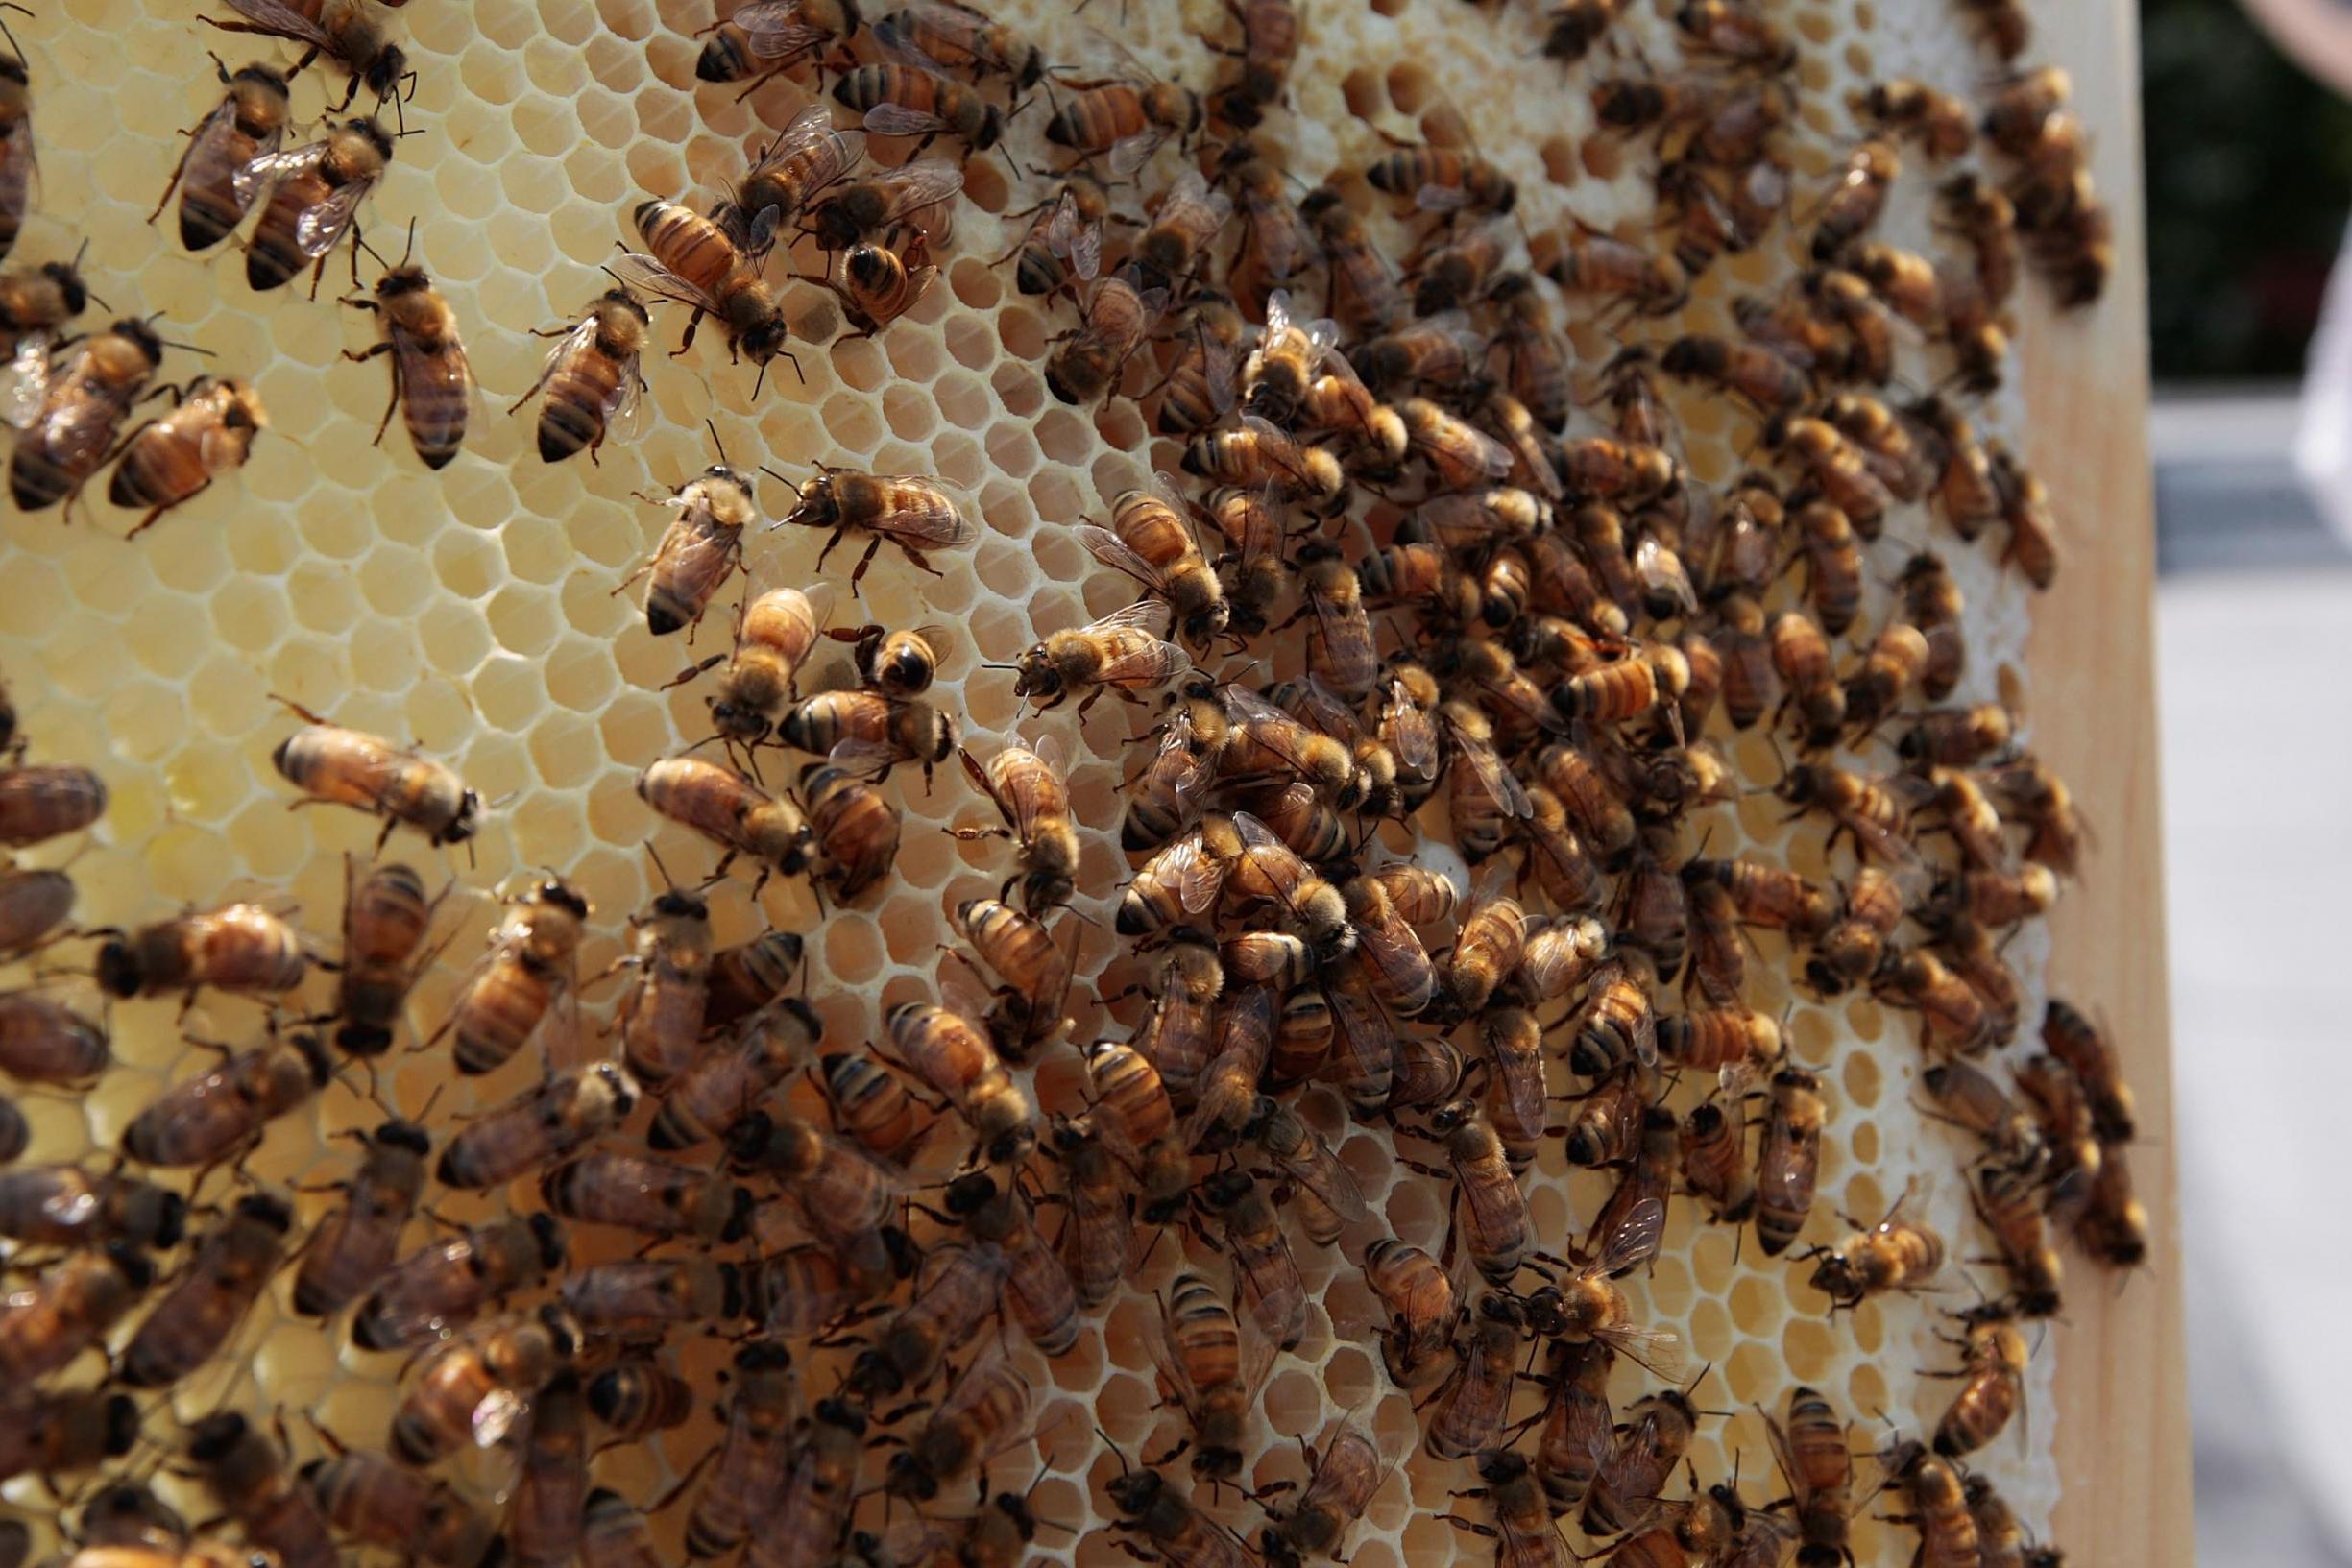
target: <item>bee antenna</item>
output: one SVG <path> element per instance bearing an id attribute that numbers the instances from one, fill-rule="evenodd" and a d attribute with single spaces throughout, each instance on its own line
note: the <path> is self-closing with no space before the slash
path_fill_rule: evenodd
<path id="1" fill-rule="evenodd" d="M 728 462 L 723 446 L 723 442 L 717 431 L 714 421 L 706 416 L 706 427 L 711 434 L 721 464 L 726 466 Z"/>
<path id="2" fill-rule="evenodd" d="M 409 223 L 401 265 L 405 266 L 413 253 L 416 233 L 417 220 L 413 215 Z"/>
<path id="3" fill-rule="evenodd" d="M 760 471 L 790 488 L 797 500 L 802 495 L 801 487 L 785 475 L 762 464 Z"/>
<path id="4" fill-rule="evenodd" d="M 176 349 L 204 357 L 215 357 L 215 351 L 191 343 L 159 338 L 158 340 L 163 347 Z"/>
<path id="5" fill-rule="evenodd" d="M 0 20 L 0 36 L 6 36 L 12 52 L 22 64 L 25 59 L 25 52 L 4 20 Z M 14 3 L 11 0 L 0 9 L 17 11 L 29 17 L 36 15 L 30 9 Z"/>
<path id="6" fill-rule="evenodd" d="M 354 242 L 381 267 L 389 271 L 391 264 L 364 239 L 364 235 L 354 233 Z M 413 237 L 413 220 L 410 233 Z"/>
<path id="7" fill-rule="evenodd" d="M 662 876 L 667 886 L 675 892 L 677 885 L 674 880 L 667 870 L 666 864 L 662 860 L 657 848 L 652 842 L 648 841 L 646 847 L 649 856 Z"/>

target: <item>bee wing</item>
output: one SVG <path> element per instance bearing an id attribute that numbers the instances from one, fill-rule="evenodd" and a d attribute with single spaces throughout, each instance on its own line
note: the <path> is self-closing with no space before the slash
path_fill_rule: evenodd
<path id="1" fill-rule="evenodd" d="M 327 142 L 316 142 L 289 151 L 272 152 L 251 159 L 236 169 L 231 178 L 232 192 L 240 205 L 250 205 L 264 186 L 276 181 L 304 172 L 322 160 L 327 152 Z"/>
<path id="2" fill-rule="evenodd" d="M 667 301 L 711 313 L 717 313 L 717 302 L 707 293 L 667 268 L 651 256 L 636 253 L 622 253 L 608 264 L 613 274 L 624 283 Z"/>
<path id="3" fill-rule="evenodd" d="M 1094 524 L 1081 524 L 1074 531 L 1087 551 L 1102 563 L 1133 578 L 1154 592 L 1167 592 L 1167 582 L 1164 574 L 1133 550 L 1109 530 Z"/>
<path id="4" fill-rule="evenodd" d="M 29 427 L 39 414 L 46 399 L 51 377 L 50 338 L 45 332 L 33 332 L 18 340 L 6 370 L 0 372 L 0 422 L 21 431 Z"/>
<path id="5" fill-rule="evenodd" d="M 1423 210 L 1431 212 L 1447 212 L 1459 210 L 1469 204 L 1469 194 L 1462 187 L 1432 184 L 1424 184 L 1415 194 L 1416 205 Z"/>
<path id="6" fill-rule="evenodd" d="M 1804 1471 L 1798 1464 L 1787 1435 L 1781 1422 L 1759 1408 L 1758 1412 L 1761 1417 L 1775 1460 L 1800 1509 L 1804 1508 L 1811 1490 L 1804 1482 Z"/>
<path id="7" fill-rule="evenodd" d="M 1023 793 L 1006 814 L 1018 839 L 1025 843 L 1034 836 L 1038 819 L 1039 791 Z M 1063 773 L 1058 747 L 1052 736 L 1043 736 L 1032 746 L 1024 747 L 1059 779 Z"/>
<path id="8" fill-rule="evenodd" d="M 950 159 L 934 156 L 916 159 L 885 176 L 889 182 L 892 194 L 889 209 L 893 217 L 913 213 L 923 208 L 949 203 L 963 189 L 962 166 Z M 935 237 L 943 237 L 946 225 L 943 220 L 924 226 Z"/>
<path id="9" fill-rule="evenodd" d="M 935 114 L 885 101 L 867 110 L 862 123 L 866 129 L 878 134 L 918 136 L 947 130 L 946 123 Z"/>
<path id="10" fill-rule="evenodd" d="M 808 184 L 812 192 L 833 182 L 857 164 L 865 152 L 865 134 L 858 129 L 835 130 L 828 107 L 818 104 L 806 109 L 773 138 L 751 164 L 745 181 L 801 157 L 809 148 L 831 141 L 835 149 L 830 171 Z"/>
<path id="11" fill-rule="evenodd" d="M 1155 126 L 1119 141 L 1109 151 L 1109 164 L 1114 173 L 1124 179 L 1131 176 L 1144 167 L 1171 133 L 1167 129 Z"/>
<path id="12" fill-rule="evenodd" d="M 1365 691 L 1370 688 L 1377 677 L 1377 662 L 1368 617 L 1359 603 L 1352 610 L 1329 595 L 1311 592 L 1306 596 L 1313 611 L 1333 679 L 1343 689 Z"/>
<path id="13" fill-rule="evenodd" d="M 1161 875 L 1176 887 L 1179 904 L 1189 913 L 1200 914 L 1215 906 L 1227 870 L 1222 860 L 1206 852 L 1200 833 L 1196 831 L 1161 854 L 1157 860 Z"/>
<path id="14" fill-rule="evenodd" d="M 1413 702 L 1402 681 L 1393 679 L 1382 717 L 1386 738 L 1401 763 L 1422 778 L 1434 777 L 1439 763 L 1438 735 L 1434 718 Z"/>
<path id="15" fill-rule="evenodd" d="M 743 31 L 753 54 L 770 60 L 820 46 L 829 38 L 827 33 L 803 18 L 801 0 L 753 0 L 738 9 L 728 20 Z"/>
<path id="16" fill-rule="evenodd" d="M 358 205 L 372 190 L 376 181 L 372 179 L 356 179 L 337 187 L 316 205 L 303 212 L 298 219 L 296 229 L 297 248 L 305 257 L 316 259 L 330 251 L 349 229 Z"/>
<path id="17" fill-rule="evenodd" d="M 1481 788 L 1495 798 L 1505 815 L 1516 819 L 1525 819 L 1532 813 L 1532 807 L 1523 785 L 1502 763 L 1496 753 L 1487 744 L 1456 736 L 1454 748 L 1458 764 L 1467 766 L 1475 777 Z"/>
<path id="18" fill-rule="evenodd" d="M 1308 1129 L 1310 1145 L 1307 1156 L 1295 1164 L 1279 1162 L 1286 1172 L 1349 1223 L 1362 1222 L 1370 1218 L 1370 1208 L 1358 1183 L 1346 1167 L 1343 1165 L 1319 1132 Z"/>
<path id="19" fill-rule="evenodd" d="M 849 773 L 879 777 L 885 774 L 904 758 L 901 750 L 888 741 L 874 739 L 843 739 L 827 754 L 828 761 Z"/>
<path id="20" fill-rule="evenodd" d="M 1593 1270 L 1611 1275 L 1631 1267 L 1654 1253 L 1665 1220 L 1665 1206 L 1660 1198 L 1651 1195 L 1633 1204 L 1605 1238 L 1591 1264 Z"/>
<path id="21" fill-rule="evenodd" d="M 231 9 L 245 16 L 263 31 L 311 45 L 329 55 L 337 54 L 334 38 L 316 21 L 279 0 L 227 0 Z"/>
<path id="22" fill-rule="evenodd" d="M 1594 1330 L 1593 1339 L 1640 1364 L 1662 1382 L 1675 1385 L 1683 1382 L 1686 1367 L 1685 1347 L 1679 1336 L 1670 1329 L 1626 1324 Z"/>
<path id="23" fill-rule="evenodd" d="M 888 16 L 875 23 L 870 31 L 880 52 L 886 57 L 932 72 L 944 73 L 950 68 L 919 45 L 895 16 Z"/>
<path id="24" fill-rule="evenodd" d="M 1494 1063 L 1498 1077 L 1513 1112 L 1526 1125 L 1541 1126 L 1545 1119 L 1546 1088 L 1541 1061 L 1516 1061 L 1507 1067 L 1501 1052 L 1495 1052 Z"/>
<path id="25" fill-rule="evenodd" d="M 880 482 L 914 503 L 875 521 L 872 530 L 905 543 L 922 546 L 957 547 L 971 544 L 981 537 L 982 527 L 970 519 L 958 497 L 934 477 L 909 474 L 880 477 Z"/>

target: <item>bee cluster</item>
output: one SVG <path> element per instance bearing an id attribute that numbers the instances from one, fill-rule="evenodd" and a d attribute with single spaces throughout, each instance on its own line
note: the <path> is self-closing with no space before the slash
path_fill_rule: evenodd
<path id="1" fill-rule="evenodd" d="M 261 887 L 84 925 L 72 851 L 158 808 L 76 762 L 65 708 L 1 734 L 0 1253 L 0 1560 L 327 1563 L 372 1552 L 442 1565 L 1113 1560 L 1113 1550 L 1181 1568 L 1461 1556 L 1529 1568 L 1604 1553 L 1635 1568 L 1818 1568 L 1911 1550 L 1933 1568 L 2058 1562 L 2028 1527 L 2049 1480 L 2006 1459 L 2067 1289 L 2060 1248 L 2127 1270 L 2148 1246 L 2125 1152 L 2138 1130 L 2113 1042 L 2038 982 L 2039 923 L 2086 854 L 2068 787 L 2034 756 L 1981 627 L 2054 579 L 2058 538 L 2043 486 L 2000 438 L 2017 293 L 2090 305 L 2114 259 L 2063 72 L 2024 66 L 2025 13 L 1971 0 L 1955 22 L 2001 61 L 1974 98 L 1895 76 L 1824 106 L 1794 10 L 1739 0 L 1445 6 L 1445 21 L 1590 109 L 1577 165 L 1641 201 L 1604 229 L 1527 149 L 1477 145 L 1453 109 L 1338 153 L 1335 19 L 1276 0 L 1124 28 L 1159 72 L 1056 8 L 759 0 L 654 26 L 713 122 L 768 116 L 704 197 L 676 184 L 621 202 L 636 246 L 549 351 L 496 360 L 546 472 L 631 463 L 692 419 L 641 361 L 667 306 L 759 368 L 705 411 L 760 450 L 672 486 L 651 556 L 594 575 L 594 603 L 637 585 L 621 668 L 673 718 L 547 732 L 546 771 L 611 775 L 581 828 L 660 877 L 614 919 L 610 871 L 478 772 L 291 701 L 249 716 L 276 799 L 381 818 L 341 856 L 279 856 Z M 370 0 L 227 0 L 239 27 L 308 49 L 351 80 L 317 139 L 290 152 L 293 61 L 228 68 L 165 192 L 189 253 L 220 246 L 258 207 L 241 270 L 269 291 L 351 242 L 435 67 Z M 126 437 L 170 346 L 148 317 L 68 337 L 91 292 L 75 258 L 0 277 L 17 508 L 69 507 L 100 470 L 141 531 L 243 464 L 268 416 L 246 381 L 202 377 Z M 521 334 L 404 257 L 351 304 L 373 313 L 410 447 L 459 496 L 512 435 L 475 419 L 462 321 Z M 1029 429 L 922 466 L 831 431 L 917 420 L 887 376 L 942 314 L 1000 309 L 997 346 L 947 338 Z M 1041 593 L 1019 623 L 987 594 L 1095 563 L 1127 605 Z M 1806 1320 L 1743 1343 L 1694 1281 L 1730 1277 L 1741 1332 L 1765 1283 Z M 0 64 L 0 155 L 30 167 L 36 84 Z M 288 893 L 338 889 L 340 935 L 319 932 Z M 492 881 L 486 953 L 451 947 Z M 721 649 L 680 665 L 675 644 L 731 619 Z M 1002 230 L 1002 256 L 958 253 L 958 229 Z M 477 617 L 510 649 L 529 636 L 494 601 Z M 1165 1408 L 1103 1391 L 1147 1371 Z M 1882 1084 L 1918 1115 L 1867 1121 Z M 492 660 L 468 674 L 499 724 Z M 468 25 L 538 27 L 520 3 Z"/>

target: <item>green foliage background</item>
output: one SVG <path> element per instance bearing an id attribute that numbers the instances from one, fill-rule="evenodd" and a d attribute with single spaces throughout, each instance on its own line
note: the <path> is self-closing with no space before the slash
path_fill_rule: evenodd
<path id="1" fill-rule="evenodd" d="M 2297 374 L 2327 275 L 2352 206 L 2352 107 L 2296 70 L 2231 0 L 2141 0 L 2153 365 L 2158 380 L 2280 377 Z"/>

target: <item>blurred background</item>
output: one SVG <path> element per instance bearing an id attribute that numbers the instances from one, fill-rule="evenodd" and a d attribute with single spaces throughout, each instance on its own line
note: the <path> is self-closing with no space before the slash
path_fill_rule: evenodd
<path id="1" fill-rule="evenodd" d="M 2340 284 L 2339 317 L 2322 332 L 2322 307 L 2352 202 L 2352 6 L 2332 0 L 2142 0 L 2144 100 L 2160 579 L 2157 621 L 2168 889 L 2199 1556 L 2207 1563 L 2352 1564 L 2352 1451 L 2335 1415 L 2352 1390 L 2347 1358 L 2295 1348 L 2336 1343 L 2352 1288 L 2352 1262 L 2306 1227 L 2336 1176 L 2323 1153 L 2343 1147 L 2333 1114 L 2352 1086 L 2352 981 L 2332 893 L 2352 877 L 2352 831 L 2340 813 L 2346 674 L 2352 667 L 2352 503 L 2331 527 L 2329 493 L 2298 472 L 2297 441 L 2343 444 L 2341 495 L 2352 493 L 2352 279 Z M 2340 367 L 2342 390 L 2303 430 L 2301 380 L 2312 360 Z"/>

